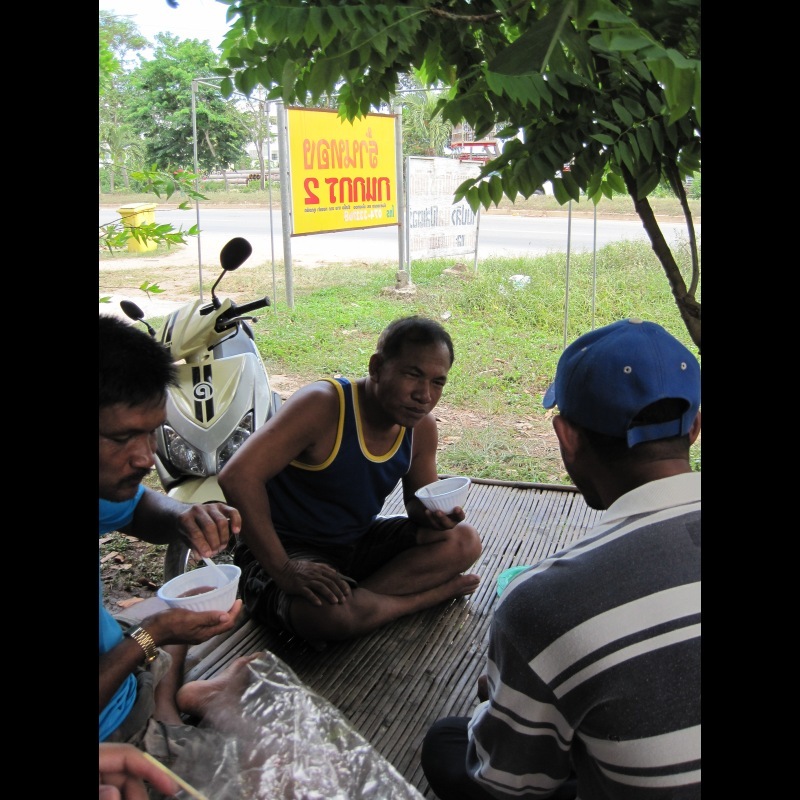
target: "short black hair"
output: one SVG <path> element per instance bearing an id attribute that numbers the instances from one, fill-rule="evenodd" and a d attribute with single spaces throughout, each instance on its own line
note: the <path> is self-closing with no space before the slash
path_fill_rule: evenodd
<path id="1" fill-rule="evenodd" d="M 387 360 L 398 357 L 407 343 L 425 345 L 442 343 L 446 345 L 449 353 L 451 367 L 455 358 L 454 349 L 451 337 L 444 327 L 434 320 L 417 315 L 397 319 L 390 323 L 380 335 L 377 346 L 377 353 Z"/>
<path id="2" fill-rule="evenodd" d="M 591 430 L 583 425 L 577 425 L 581 430 L 595 451 L 599 452 L 608 460 L 618 460 L 631 456 L 650 456 L 655 449 L 660 447 L 663 457 L 679 457 L 689 450 L 689 434 L 671 436 L 642 442 L 629 447 L 626 438 L 614 437 Z M 664 398 L 647 406 L 636 415 L 631 423 L 631 428 L 641 425 L 649 425 L 666 422 L 678 421 L 687 408 L 687 401 L 682 398 Z"/>
<path id="3" fill-rule="evenodd" d="M 99 409 L 119 403 L 130 406 L 142 405 L 162 400 L 169 385 L 177 385 L 177 370 L 167 348 L 143 330 L 113 315 L 99 314 Z"/>

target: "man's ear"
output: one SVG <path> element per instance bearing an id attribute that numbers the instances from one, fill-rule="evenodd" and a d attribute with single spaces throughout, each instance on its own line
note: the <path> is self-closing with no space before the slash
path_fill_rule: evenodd
<path id="1" fill-rule="evenodd" d="M 578 450 L 580 443 L 580 431 L 559 413 L 552 417 L 552 424 L 559 443 L 563 460 L 571 460 L 573 456 Z"/>
<path id="2" fill-rule="evenodd" d="M 369 359 L 368 368 L 369 375 L 371 379 L 377 382 L 379 378 L 380 369 L 383 362 L 382 356 L 378 353 L 374 353 Z"/>
<path id="3" fill-rule="evenodd" d="M 698 409 L 697 415 L 694 420 L 691 427 L 689 433 L 689 439 L 690 445 L 694 443 L 698 437 L 700 433 L 701 427 L 701 413 Z"/>

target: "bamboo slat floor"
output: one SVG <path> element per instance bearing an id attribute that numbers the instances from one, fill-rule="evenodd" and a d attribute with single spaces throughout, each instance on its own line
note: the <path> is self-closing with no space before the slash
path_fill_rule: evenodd
<path id="1" fill-rule="evenodd" d="M 187 663 L 187 680 L 211 677 L 237 657 L 267 649 L 284 661 L 309 688 L 326 698 L 342 712 L 356 730 L 374 746 L 425 798 L 434 798 L 421 771 L 419 758 L 422 741 L 429 726 L 439 717 L 470 714 L 477 703 L 476 686 L 485 664 L 488 629 L 495 601 L 497 576 L 508 567 L 532 564 L 582 537 L 602 513 L 590 509 L 574 487 L 474 479 L 465 507 L 469 521 L 481 532 L 484 552 L 471 570 L 481 575 L 482 583 L 474 594 L 396 621 L 368 636 L 353 641 L 331 644 L 321 653 L 299 638 L 272 631 L 248 619 L 232 633 L 191 649 Z M 404 514 L 399 485 L 381 510 L 384 515 Z"/>

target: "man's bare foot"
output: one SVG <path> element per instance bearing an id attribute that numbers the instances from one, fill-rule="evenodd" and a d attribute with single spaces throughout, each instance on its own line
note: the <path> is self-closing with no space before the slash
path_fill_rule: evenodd
<path id="1" fill-rule="evenodd" d="M 354 589 L 351 601 L 341 605 L 333 605 L 324 610 L 328 613 L 320 614 L 316 607 L 312 609 L 309 603 L 298 603 L 293 612 L 292 622 L 296 632 L 317 650 L 321 642 L 341 641 L 368 634 L 380 627 L 404 616 L 434 607 L 451 600 L 473 593 L 480 585 L 480 576 L 473 574 L 459 574 L 441 584 L 425 590 L 407 594 L 383 594 L 364 587 Z"/>
<path id="2" fill-rule="evenodd" d="M 476 574 L 459 574 L 442 584 L 433 588 L 413 594 L 400 596 L 396 599 L 403 601 L 404 606 L 401 611 L 401 615 L 412 613 L 432 607 L 440 603 L 473 593 L 479 587 L 481 577 Z"/>
<path id="3" fill-rule="evenodd" d="M 451 592 L 443 599 L 448 599 L 455 598 L 471 594 L 477 589 L 480 583 L 480 576 L 476 574 L 461 574 L 444 584 L 441 588 Z"/>
<path id="4" fill-rule="evenodd" d="M 240 697 L 249 682 L 249 671 L 246 666 L 251 662 L 265 653 L 258 652 L 253 654 L 239 657 L 220 673 L 209 679 L 192 681 L 181 686 L 176 695 L 176 704 L 182 713 L 195 717 L 202 718 L 208 709 L 209 704 L 224 692 L 229 692 L 236 700 Z"/>

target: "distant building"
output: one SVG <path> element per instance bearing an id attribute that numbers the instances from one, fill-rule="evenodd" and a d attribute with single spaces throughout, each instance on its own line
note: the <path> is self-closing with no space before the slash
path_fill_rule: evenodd
<path id="1" fill-rule="evenodd" d="M 269 146 L 269 153 L 265 142 L 263 146 L 263 153 L 265 168 L 269 163 L 270 169 L 277 169 L 279 166 L 279 154 L 277 141 L 272 141 Z M 247 145 L 245 149 L 251 163 L 251 168 L 258 169 L 260 166 L 258 156 L 258 149 L 254 142 Z"/>

